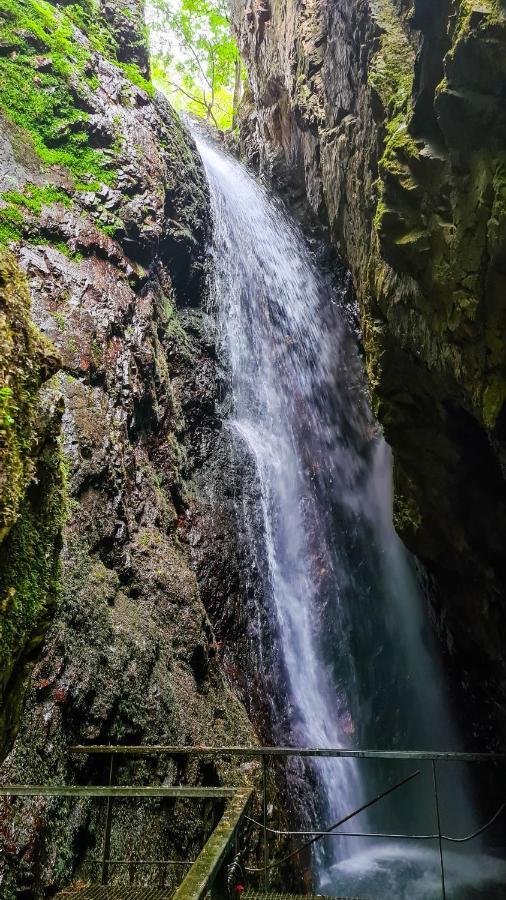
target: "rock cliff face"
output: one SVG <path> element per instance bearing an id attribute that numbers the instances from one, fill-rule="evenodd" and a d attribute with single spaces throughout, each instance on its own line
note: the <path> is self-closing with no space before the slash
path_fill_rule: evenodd
<path id="1" fill-rule="evenodd" d="M 395 513 L 397 530 L 428 571 L 436 623 L 483 729 L 506 731 L 506 689 L 504 641 L 506 627 L 504 530 L 506 525 L 505 458 L 506 387 L 505 370 L 506 282 L 506 12 L 501 0 L 247 0 L 234 0 L 234 22 L 252 87 L 242 111 L 241 142 L 244 154 L 282 185 L 293 200 L 303 195 L 313 214 L 324 224 L 352 275 L 360 310 L 367 369 L 374 407 L 395 455 Z"/>
<path id="2" fill-rule="evenodd" d="M 2 608 L 12 640 L 2 648 L 2 680 L 12 701 L 1 736 L 12 748 L 3 765 L 1 780 L 33 783 L 75 781 L 96 783 L 106 777 L 103 763 L 67 754 L 67 746 L 80 742 L 239 743 L 255 739 L 247 717 L 219 667 L 215 640 L 180 536 L 196 477 L 212 442 L 215 381 L 212 335 L 201 304 L 206 292 L 205 243 L 209 233 L 207 184 L 191 139 L 164 100 L 153 95 L 142 31 L 142 5 L 111 2 L 51 3 L 40 0 L 0 0 L 1 35 L 0 52 L 0 240 L 4 246 L 0 276 L 0 400 Z M 64 801 L 38 800 L 28 803 L 5 801 L 0 818 L 2 849 L 0 892 L 6 900 L 22 889 L 34 897 L 69 880 L 73 873 L 88 877 L 100 848 L 103 810 L 84 800 L 68 811 Z M 166 828 L 167 806 L 142 804 L 117 811 L 112 855 L 163 858 L 196 852 L 214 812 L 191 805 L 179 830 Z M 222 766 L 160 760 L 120 768 L 117 778 L 220 783 Z M 158 815 L 164 823 L 155 834 L 150 826 Z M 16 479 L 2 479 L 6 462 Z M 30 321 L 28 286 L 37 329 Z M 54 375 L 43 397 L 42 382 Z"/>
<path id="3" fill-rule="evenodd" d="M 53 393 L 43 387 L 48 378 L 58 367 L 57 353 L 32 323 L 30 315 L 30 299 L 27 284 L 12 255 L 6 255 L 0 259 L 0 540 L 0 674 L 1 682 L 0 753 L 11 739 L 15 730 L 30 660 L 39 646 L 49 619 L 55 608 L 59 593 L 61 530 L 65 511 L 64 478 L 59 440 L 61 408 Z"/>

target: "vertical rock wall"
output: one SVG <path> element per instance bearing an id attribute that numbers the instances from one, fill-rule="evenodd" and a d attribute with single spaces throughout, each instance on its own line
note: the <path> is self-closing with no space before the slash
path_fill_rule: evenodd
<path id="1" fill-rule="evenodd" d="M 241 137 L 244 153 L 297 199 L 302 193 L 314 214 L 328 226 L 331 238 L 351 272 L 360 307 L 367 370 L 374 407 L 395 454 L 395 514 L 398 531 L 429 572 L 436 624 L 481 727 L 481 740 L 505 727 L 506 676 L 504 642 L 506 624 L 504 535 L 506 523 L 504 470 L 506 275 L 506 67 L 506 13 L 500 0 L 289 0 L 233 0 L 234 23 L 250 77 L 251 90 L 243 110 Z"/>
<path id="2" fill-rule="evenodd" d="M 16 705 L 18 735 L 0 773 L 3 782 L 100 782 L 106 777 L 105 763 L 66 753 L 69 745 L 80 743 L 242 743 L 255 739 L 243 708 L 228 686 L 218 661 L 214 636 L 190 566 L 186 545 L 179 538 L 193 491 L 193 480 L 209 451 L 215 384 L 211 325 L 202 309 L 206 293 L 205 243 L 210 231 L 207 185 L 192 139 L 162 97 L 154 97 L 141 25 L 142 4 L 48 3 L 45 0 L 0 0 L 0 240 L 8 248 L 7 274 L 22 297 L 26 366 L 32 370 L 34 413 L 31 406 L 22 415 L 44 428 L 30 438 L 29 462 L 13 462 L 21 470 L 10 556 L 2 556 L 4 576 L 17 592 L 27 578 L 36 594 L 37 621 L 11 625 L 17 644 L 32 651 L 46 630 L 45 643 L 33 654 L 23 707 Z M 66 800 L 5 801 L 0 816 L 0 895 L 7 900 L 23 889 L 36 897 L 63 884 L 74 875 L 96 878 L 104 811 L 96 804 L 81 800 L 69 808 Z M 167 804 L 137 803 L 117 806 L 111 855 L 163 858 L 196 854 L 217 811 L 190 803 L 176 826 Z M 120 783 L 165 781 L 216 784 L 225 776 L 222 764 L 151 760 L 134 767 L 124 764 L 116 774 Z M 63 454 L 69 500 L 64 500 L 56 470 L 57 420 L 39 408 L 38 385 L 58 367 L 49 339 L 61 357 L 61 372 L 52 381 L 63 402 Z M 28 555 L 26 541 L 19 552 L 14 542 L 14 528 L 39 535 Z M 23 270 L 31 295 L 33 317 L 39 330 L 29 320 L 27 286 L 17 271 Z M 59 572 L 59 541 L 65 509 L 62 562 Z M 1 441 L 10 409 L 2 409 Z"/>
<path id="3" fill-rule="evenodd" d="M 65 512 L 64 476 L 59 438 L 60 434 L 61 406 L 56 393 L 44 385 L 58 367 L 59 361 L 55 350 L 32 323 L 29 292 L 26 282 L 13 256 L 4 251 L 0 256 L 0 602 L 0 675 L 1 681 L 0 752 L 4 751 L 16 731 L 29 664 L 40 644 L 59 597 L 61 533 Z"/>

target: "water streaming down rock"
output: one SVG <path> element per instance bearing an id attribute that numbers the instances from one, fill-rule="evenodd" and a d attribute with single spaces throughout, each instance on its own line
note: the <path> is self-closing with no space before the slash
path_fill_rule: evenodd
<path id="1" fill-rule="evenodd" d="M 457 746 L 440 683 L 442 678 L 424 622 L 423 607 L 411 563 L 392 527 L 391 457 L 370 412 L 356 343 L 346 326 L 339 294 L 318 268 L 304 238 L 284 210 L 243 167 L 202 136 L 196 135 L 211 187 L 214 221 L 216 311 L 220 348 L 229 383 L 228 428 L 245 474 L 238 505 L 249 548 L 256 621 L 250 622 L 249 637 L 265 691 L 272 737 L 279 743 L 321 747 L 448 748 Z M 319 821 L 329 824 L 358 806 L 371 792 L 401 778 L 406 769 L 361 767 L 353 760 L 315 762 Z M 314 860 L 321 886 L 357 882 L 358 872 L 346 870 L 347 860 L 365 859 L 364 891 L 376 883 L 376 897 L 393 897 L 391 881 L 382 888 L 375 847 L 341 838 L 326 841 L 326 850 Z M 376 827 L 431 831 L 433 824 L 428 772 L 423 773 L 426 783 L 396 795 L 372 821 Z M 464 829 L 470 824 L 463 780 L 456 775 L 446 796 L 448 820 Z M 409 886 L 429 868 L 423 854 L 400 873 Z M 364 829 L 368 823 L 363 816 L 353 822 L 353 830 Z M 395 897 L 416 896 L 403 891 L 397 884 Z"/>

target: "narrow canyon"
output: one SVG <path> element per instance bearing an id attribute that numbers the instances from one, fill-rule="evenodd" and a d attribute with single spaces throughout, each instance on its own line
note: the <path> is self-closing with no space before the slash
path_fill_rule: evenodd
<path id="1" fill-rule="evenodd" d="M 231 0 L 231 5 L 195 4 L 207 23 L 195 46 L 211 41 L 218 12 L 230 33 L 233 111 L 228 127 L 217 127 L 223 86 L 200 102 L 186 73 L 187 114 L 177 111 L 159 69 L 182 72 L 182 56 L 161 53 L 171 34 L 154 30 L 155 13 L 166 1 L 122 0 L 0 0 L 0 789 L 0 899 L 45 900 L 72 885 L 98 884 L 104 829 L 113 884 L 151 885 L 153 869 L 128 865 L 133 858 L 176 861 L 163 875 L 164 898 L 173 896 L 185 870 L 226 817 L 212 790 L 268 789 L 236 836 L 227 881 L 216 880 L 213 897 L 224 900 L 262 876 L 264 890 L 387 900 L 436 900 L 443 890 L 453 900 L 506 898 L 506 820 L 495 810 L 505 799 L 504 763 L 439 765 L 440 835 L 467 836 L 494 818 L 479 839 L 439 849 L 434 837 L 432 753 L 504 754 L 506 721 L 506 13 L 505 0 Z M 86 796 L 9 795 L 8 786 L 108 785 L 190 788 L 188 797 L 116 800 L 112 830 L 107 805 Z M 385 751 L 383 759 L 281 756 L 269 766 L 232 750 L 262 747 Z M 333 828 L 359 809 L 345 833 L 301 849 L 295 837 Z M 89 753 L 85 745 L 141 748 L 136 756 Z M 373 837 L 432 834 L 430 845 Z M 427 754 L 424 762 L 387 759 L 405 750 Z M 181 33 L 203 71 L 184 17 Z M 187 11 L 195 14 L 194 0 L 169 0 Z M 371 810 L 368 801 L 403 785 Z M 172 748 L 171 752 L 142 754 L 142 747 Z M 263 816 L 263 843 L 253 824 Z M 268 819 L 271 863 L 265 864 Z"/>

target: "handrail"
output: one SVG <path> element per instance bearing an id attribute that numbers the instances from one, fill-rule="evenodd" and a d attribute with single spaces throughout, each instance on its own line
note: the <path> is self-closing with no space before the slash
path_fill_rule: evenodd
<path id="1" fill-rule="evenodd" d="M 108 802 L 102 861 L 102 883 L 107 884 L 110 865 L 191 865 L 190 870 L 174 896 L 186 900 L 199 900 L 213 882 L 233 840 L 236 830 L 253 795 L 253 788 L 182 786 L 100 786 L 3 784 L 0 788 L 0 796 L 30 797 L 34 796 L 106 798 Z M 126 860 L 109 858 L 111 818 L 111 803 L 114 798 L 137 798 L 212 799 L 226 801 L 225 809 L 216 827 L 196 860 Z"/>
<path id="2" fill-rule="evenodd" d="M 238 788 L 233 798 L 228 801 L 223 815 L 194 863 L 182 882 L 173 895 L 172 900 L 201 900 L 212 886 L 226 857 L 239 826 L 253 795 L 253 790 L 249 788 Z"/>
<path id="3" fill-rule="evenodd" d="M 506 760 L 506 753 L 469 753 L 457 751 L 424 751 L 420 750 L 408 751 L 354 750 L 342 748 L 309 748 L 254 746 L 245 747 L 237 746 L 214 747 L 205 745 L 187 746 L 157 745 L 93 745 L 74 745 L 67 748 L 69 753 L 84 754 L 115 754 L 138 755 L 163 754 L 172 755 L 218 755 L 227 754 L 235 756 L 255 756 L 259 757 L 270 756 L 285 757 L 289 756 L 351 758 L 370 758 L 388 760 L 419 760 L 461 762 L 489 762 Z"/>
<path id="4" fill-rule="evenodd" d="M 229 799 L 234 797 L 236 792 L 234 788 L 218 787 L 211 788 L 186 786 L 162 786 L 158 787 L 148 786 L 87 786 L 65 785 L 31 785 L 8 784 L 0 786 L 0 796 L 56 796 L 122 798 L 134 797 L 141 798 L 208 799 Z"/>

